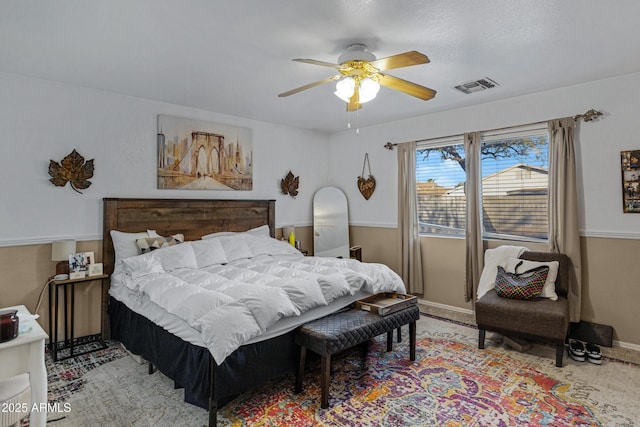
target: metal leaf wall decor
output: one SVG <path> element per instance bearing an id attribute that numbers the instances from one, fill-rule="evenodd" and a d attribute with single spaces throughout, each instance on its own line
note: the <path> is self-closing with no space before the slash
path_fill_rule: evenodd
<path id="1" fill-rule="evenodd" d="M 295 177 L 291 171 L 289 171 L 285 178 L 281 180 L 281 187 L 283 194 L 288 194 L 292 197 L 298 196 L 299 177 Z"/>
<path id="2" fill-rule="evenodd" d="M 85 158 L 74 149 L 71 153 L 64 158 L 60 163 L 50 160 L 48 172 L 51 177 L 50 182 L 56 186 L 65 186 L 68 182 L 73 190 L 81 194 L 80 189 L 87 189 L 92 183 L 88 180 L 93 177 L 94 169 L 94 158 L 85 162 Z"/>

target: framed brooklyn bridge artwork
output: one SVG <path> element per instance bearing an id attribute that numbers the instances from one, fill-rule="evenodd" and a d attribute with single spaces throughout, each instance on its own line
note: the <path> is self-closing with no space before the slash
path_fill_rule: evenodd
<path id="1" fill-rule="evenodd" d="M 158 115 L 157 150 L 158 157 L 157 184 L 159 189 L 246 190 L 252 190 L 253 172 L 252 133 L 251 129 L 199 120 L 163 115 Z"/>

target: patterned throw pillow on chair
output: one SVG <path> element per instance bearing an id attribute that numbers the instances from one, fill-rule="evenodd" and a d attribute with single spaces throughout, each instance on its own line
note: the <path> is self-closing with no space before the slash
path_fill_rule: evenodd
<path id="1" fill-rule="evenodd" d="M 532 300 L 540 296 L 542 292 L 549 270 L 548 266 L 537 267 L 522 273 L 517 273 L 517 265 L 515 273 L 510 273 L 504 270 L 503 266 L 498 266 L 498 272 L 496 277 L 495 286 L 496 293 L 501 297 L 513 299 L 528 300 Z"/>
<path id="2" fill-rule="evenodd" d="M 147 253 L 154 250 L 161 248 L 172 246 L 184 242 L 184 234 L 177 234 L 169 237 L 163 237 L 141 238 L 136 240 L 136 244 L 139 249 L 141 254 Z"/>

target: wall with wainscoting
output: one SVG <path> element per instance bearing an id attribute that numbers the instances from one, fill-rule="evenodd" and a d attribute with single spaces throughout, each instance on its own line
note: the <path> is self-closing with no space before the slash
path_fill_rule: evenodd
<path id="1" fill-rule="evenodd" d="M 3 184 L 0 190 L 0 307 L 22 304 L 34 311 L 38 297 L 47 280 L 55 271 L 55 262 L 51 262 L 51 242 L 62 239 L 77 240 L 77 251 L 93 251 L 100 262 L 102 243 L 102 197 L 273 199 L 277 201 L 276 226 L 293 225 L 298 227 L 305 247 L 312 247 L 310 227 L 312 219 L 312 203 L 314 192 L 325 184 L 328 165 L 327 134 L 245 119 L 102 91 L 0 72 L 0 127 L 3 136 L 0 172 Z M 246 127 L 252 130 L 254 167 L 253 191 L 176 190 L 160 190 L 156 188 L 157 164 L 157 114 L 166 114 Z M 49 182 L 48 167 L 50 158 L 58 162 L 74 149 L 87 159 L 94 159 L 95 171 L 91 186 L 79 194 L 68 187 L 56 187 Z M 99 331 L 99 281 L 78 285 L 76 296 L 76 337 Z M 279 182 L 290 170 L 300 178 L 299 195 L 295 198 L 282 194 Z M 47 297 L 37 313 L 42 316 L 41 325 L 48 330 Z"/>
<path id="2" fill-rule="evenodd" d="M 399 240 L 392 238 L 397 226 L 397 163 L 396 150 L 386 150 L 384 144 L 437 137 L 491 129 L 575 115 L 594 108 L 605 113 L 598 121 L 578 124 L 576 143 L 581 238 L 583 291 L 582 320 L 614 326 L 616 340 L 640 350 L 640 330 L 636 325 L 640 292 L 634 272 L 637 268 L 640 245 L 640 214 L 623 213 L 620 152 L 640 148 L 636 135 L 640 98 L 631 94 L 640 90 L 640 72 L 621 76 L 454 110 L 446 111 L 360 129 L 359 133 L 345 131 L 331 135 L 329 185 L 336 185 L 346 192 L 350 206 L 350 221 L 356 245 L 362 240 L 364 260 L 378 259 L 381 253 L 391 265 L 399 266 Z M 470 311 L 472 306 L 464 301 L 464 240 L 454 238 L 422 237 L 425 283 L 424 299 L 433 303 Z M 361 172 L 365 152 L 369 156 L 372 172 L 377 182 L 377 189 L 368 201 L 358 193 L 356 178 Z"/>

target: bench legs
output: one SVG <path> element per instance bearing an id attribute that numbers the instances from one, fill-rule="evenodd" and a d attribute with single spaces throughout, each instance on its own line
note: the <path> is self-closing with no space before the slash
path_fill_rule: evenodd
<path id="1" fill-rule="evenodd" d="M 410 360 L 415 362 L 416 355 L 415 357 L 416 337 L 416 321 L 409 323 L 410 348 Z M 387 334 L 387 352 L 392 351 L 393 331 L 389 331 Z M 397 330 L 397 336 L 398 342 L 401 342 L 401 330 L 400 326 Z"/>
<path id="2" fill-rule="evenodd" d="M 299 360 L 299 364 L 295 384 L 295 393 L 299 393 L 302 392 L 302 384 L 304 375 L 304 371 L 306 358 L 306 347 L 302 346 L 300 348 Z"/>
<path id="3" fill-rule="evenodd" d="M 409 324 L 410 342 L 410 360 L 415 362 L 416 358 L 416 322 L 414 321 Z"/>
<path id="4" fill-rule="evenodd" d="M 321 375 L 320 379 L 321 391 L 321 408 L 323 409 L 328 408 L 329 387 L 330 377 L 331 355 L 321 356 Z"/>
<path id="5" fill-rule="evenodd" d="M 321 372 L 320 376 L 321 396 L 321 408 L 328 408 L 329 387 L 330 379 L 331 355 L 321 356 Z M 306 357 L 306 347 L 301 346 L 300 349 L 298 370 L 295 381 L 295 393 L 299 393 L 302 392 L 302 387 Z"/>
<path id="6" fill-rule="evenodd" d="M 391 351 L 392 349 L 393 331 L 389 331 L 387 334 L 387 351 Z M 402 332 L 401 327 L 397 327 L 397 341 L 399 344 L 402 340 Z"/>
<path id="7" fill-rule="evenodd" d="M 320 376 L 321 398 L 321 408 L 324 409 L 328 408 L 330 376 L 331 372 L 331 355 L 321 356 L 321 371 Z M 302 392 L 303 381 L 306 359 L 306 347 L 300 346 L 299 360 L 298 369 L 296 373 L 294 392 L 298 393 Z M 410 353 L 410 361 L 416 361 L 416 321 L 409 323 Z M 392 351 L 393 335 L 393 330 L 387 332 L 387 351 Z M 398 339 L 400 339 L 400 328 L 398 328 Z"/>

